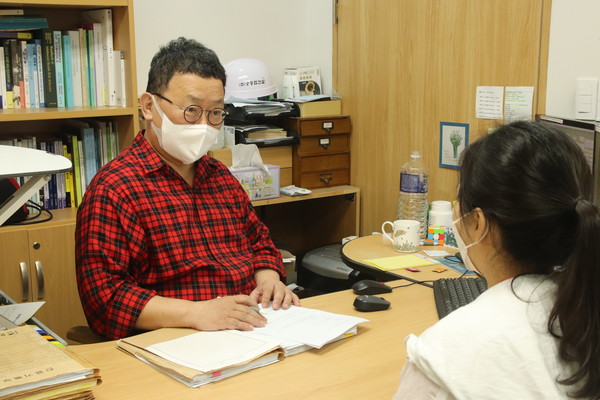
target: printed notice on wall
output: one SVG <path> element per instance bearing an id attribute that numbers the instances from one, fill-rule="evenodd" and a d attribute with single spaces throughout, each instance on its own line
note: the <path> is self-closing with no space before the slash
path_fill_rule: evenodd
<path id="1" fill-rule="evenodd" d="M 476 89 L 476 118 L 483 119 L 503 119 L 503 103 L 504 87 L 500 86 L 478 86 Z"/>
<path id="2" fill-rule="evenodd" d="M 509 123 L 518 120 L 531 120 L 532 118 L 534 87 L 506 87 L 505 102 L 504 101 L 505 113 L 505 123 Z"/>

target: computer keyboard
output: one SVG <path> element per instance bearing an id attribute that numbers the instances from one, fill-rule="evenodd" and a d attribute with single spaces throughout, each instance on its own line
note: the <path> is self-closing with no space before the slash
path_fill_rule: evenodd
<path id="1" fill-rule="evenodd" d="M 439 318 L 441 319 L 453 311 L 473 301 L 483 292 L 487 289 L 487 282 L 481 276 L 476 278 L 454 278 L 438 279 L 433 282 L 434 297 Z"/>

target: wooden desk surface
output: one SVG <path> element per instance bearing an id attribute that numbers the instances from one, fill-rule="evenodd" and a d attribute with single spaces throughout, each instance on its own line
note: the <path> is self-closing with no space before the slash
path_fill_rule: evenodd
<path id="1" fill-rule="evenodd" d="M 362 314 L 352 307 L 355 296 L 350 290 L 303 299 L 303 306 L 349 315 L 355 315 L 370 319 L 367 323 L 360 324 L 357 335 L 325 346 L 319 350 L 313 350 L 288 357 L 277 363 L 250 371 L 194 389 L 189 388 L 134 358 L 116 349 L 115 342 L 107 342 L 89 345 L 69 346 L 72 350 L 99 368 L 103 383 L 93 391 L 98 400 L 131 399 L 196 399 L 200 398 L 225 399 L 376 399 L 390 399 L 398 387 L 400 373 L 406 358 L 403 340 L 409 333 L 419 334 L 438 320 L 432 290 L 419 284 L 407 287 L 395 289 L 392 293 L 381 295 L 393 304 L 389 310 Z M 397 281 L 390 284 L 402 284 L 406 281 Z"/>
<path id="2" fill-rule="evenodd" d="M 352 267 L 365 272 L 377 274 L 377 268 L 366 265 L 360 265 L 366 260 L 378 258 L 401 256 L 415 253 L 406 253 L 396 252 L 393 248 L 391 243 L 385 236 L 378 234 L 358 238 L 346 243 L 342 248 L 342 259 Z M 402 269 L 391 271 L 382 271 L 380 275 L 392 275 L 394 274 L 420 280 L 434 280 L 442 278 L 455 278 L 461 275 L 449 267 L 447 271 L 440 273 L 433 272 L 433 269 L 446 266 L 438 265 L 419 267 L 422 272 L 412 272 Z M 445 250 L 453 254 L 458 250 L 454 249 L 449 249 L 442 246 L 423 246 L 418 253 L 425 254 L 422 250 Z"/>

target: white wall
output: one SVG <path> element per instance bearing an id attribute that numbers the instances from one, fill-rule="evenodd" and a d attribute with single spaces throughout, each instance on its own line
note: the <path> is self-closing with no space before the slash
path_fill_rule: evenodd
<path id="1" fill-rule="evenodd" d="M 546 114 L 568 118 L 574 118 L 575 113 L 574 108 L 576 81 L 577 77 L 591 77 L 600 78 L 600 25 L 597 20 L 600 15 L 600 2 L 596 0 L 553 0 L 552 3 L 549 56 L 546 107 Z"/>
<path id="2" fill-rule="evenodd" d="M 134 0 L 138 94 L 145 92 L 148 71 L 151 59 L 160 46 L 177 37 L 183 36 L 195 39 L 215 51 L 224 65 L 233 59 L 249 57 L 261 59 L 268 67 L 280 92 L 284 67 L 316 65 L 321 68 L 324 93 L 331 94 L 332 71 L 332 0 L 210 0 Z"/>

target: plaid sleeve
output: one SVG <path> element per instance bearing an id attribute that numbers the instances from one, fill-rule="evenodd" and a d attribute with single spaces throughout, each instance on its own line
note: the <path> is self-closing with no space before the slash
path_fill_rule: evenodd
<path id="1" fill-rule="evenodd" d="M 155 295 L 154 291 L 141 288 L 129 272 L 130 263 L 136 259 L 140 252 L 145 251 L 143 240 L 144 234 L 137 222 L 137 216 L 115 193 L 103 185 L 89 186 L 84 200 L 78 211 L 76 233 L 76 270 L 79 294 L 90 327 L 96 332 L 112 339 L 124 337 L 132 333 L 136 320 L 149 299 Z"/>

